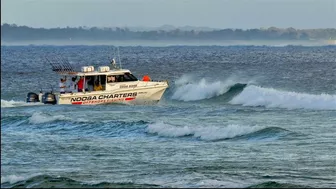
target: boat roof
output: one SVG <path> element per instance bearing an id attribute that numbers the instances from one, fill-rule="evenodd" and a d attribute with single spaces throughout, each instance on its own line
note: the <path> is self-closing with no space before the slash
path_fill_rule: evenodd
<path id="1" fill-rule="evenodd" d="M 128 72 L 129 73 L 131 73 L 130 70 L 126 69 L 115 69 L 113 70 L 112 70 L 104 72 L 93 71 L 89 72 L 57 72 L 61 75 L 65 75 L 80 76 L 87 76 L 104 75 L 121 75 Z"/>

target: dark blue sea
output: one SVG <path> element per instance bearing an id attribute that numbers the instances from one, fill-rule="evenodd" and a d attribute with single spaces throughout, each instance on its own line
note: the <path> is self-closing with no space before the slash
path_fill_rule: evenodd
<path id="1" fill-rule="evenodd" d="M 111 188 L 116 187 L 213 187 L 217 188 L 234 187 L 244 188 L 251 187 L 336 187 L 336 46 L 283 46 L 279 47 L 263 46 L 169 46 L 161 47 L 139 46 L 119 46 L 120 62 L 115 46 L 31 46 L 1 46 L 1 188 L 20 187 L 74 187 L 78 188 L 95 187 Z M 109 64 L 110 59 L 114 56 L 123 68 L 130 69 L 132 73 L 140 79 L 147 72 L 153 80 L 168 80 L 170 85 L 160 102 L 155 105 L 96 105 L 92 106 L 27 104 L 25 100 L 27 92 L 33 92 L 57 90 L 59 76 L 52 70 L 46 58 L 53 59 L 60 57 L 66 59 L 72 65 L 79 68 L 84 65 L 100 66 Z"/>

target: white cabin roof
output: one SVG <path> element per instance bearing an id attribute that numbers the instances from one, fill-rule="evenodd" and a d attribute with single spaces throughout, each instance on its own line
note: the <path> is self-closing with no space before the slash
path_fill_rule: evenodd
<path id="1" fill-rule="evenodd" d="M 117 70 L 112 70 L 105 72 L 91 71 L 93 72 L 63 72 L 58 74 L 63 75 L 81 76 L 87 76 L 104 75 L 120 75 L 128 72 L 131 73 L 130 70 L 126 69 L 119 69 Z"/>

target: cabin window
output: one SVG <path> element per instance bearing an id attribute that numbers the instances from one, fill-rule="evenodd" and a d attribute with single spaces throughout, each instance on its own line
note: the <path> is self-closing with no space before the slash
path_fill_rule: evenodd
<path id="1" fill-rule="evenodd" d="M 124 82 L 124 76 L 122 75 L 116 75 L 116 81 L 119 82 Z"/>
<path id="2" fill-rule="evenodd" d="M 106 84 L 106 75 L 100 75 L 99 77 L 98 75 L 99 80 L 103 86 L 104 85 Z"/>
<path id="3" fill-rule="evenodd" d="M 106 90 L 106 75 L 97 75 L 99 76 L 95 76 L 94 90 L 96 91 L 99 90 L 104 90 L 102 91 Z"/>
<path id="4" fill-rule="evenodd" d="M 130 81 L 132 81 L 132 77 L 131 79 L 128 75 L 124 74 L 123 77 L 125 82 Z"/>
<path id="5" fill-rule="evenodd" d="M 125 73 L 124 76 L 125 81 L 138 81 L 138 80 L 135 76 L 130 73 Z"/>
<path id="6" fill-rule="evenodd" d="M 93 91 L 94 81 L 94 76 L 85 76 L 85 85 L 84 83 L 85 87 L 85 91 Z"/>
<path id="7" fill-rule="evenodd" d="M 138 79 L 133 75 L 129 73 L 126 73 L 122 75 L 111 75 L 107 76 L 107 83 L 120 82 L 138 81 Z"/>
<path id="8" fill-rule="evenodd" d="M 85 79 L 85 91 L 89 91 L 104 90 L 106 89 L 106 76 L 104 75 L 96 75 L 94 76 L 86 76 Z M 98 86 L 100 86 L 101 85 L 100 89 Z"/>
<path id="9" fill-rule="evenodd" d="M 117 81 L 116 78 L 116 76 L 112 75 L 108 75 L 107 78 L 107 83 L 112 83 Z"/>

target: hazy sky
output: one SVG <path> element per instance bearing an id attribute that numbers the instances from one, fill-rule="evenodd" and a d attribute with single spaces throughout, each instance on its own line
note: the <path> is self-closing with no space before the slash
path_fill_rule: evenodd
<path id="1" fill-rule="evenodd" d="M 64 27 L 68 26 L 72 27 L 83 26 L 113 27 L 118 26 L 137 26 L 158 27 L 166 24 L 176 26 L 203 26 L 215 28 L 239 28 L 243 29 L 252 28 L 268 27 L 272 26 L 284 28 L 291 27 L 304 29 L 305 28 L 336 28 L 336 0 L 1 0 L 1 23 L 14 23 L 18 25 L 25 25 L 33 27 Z"/>

